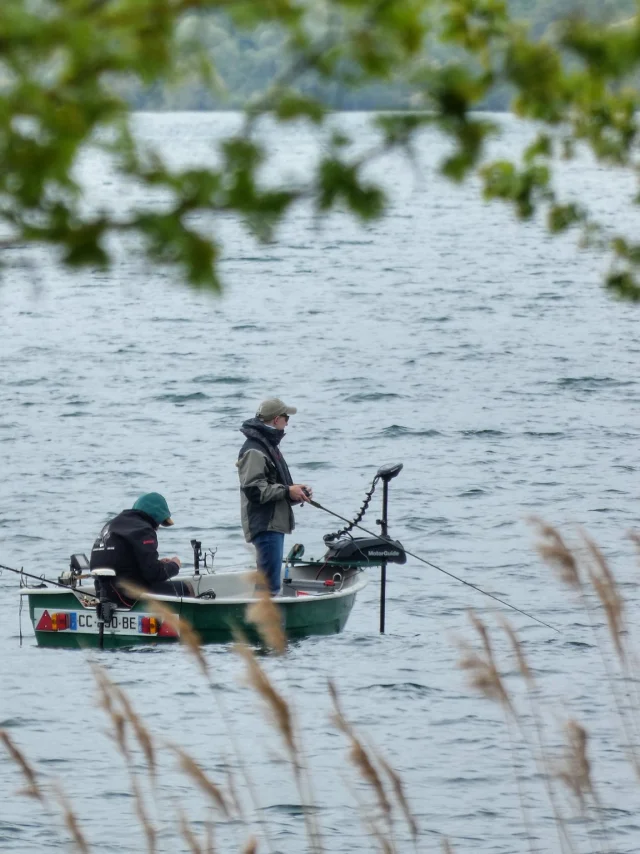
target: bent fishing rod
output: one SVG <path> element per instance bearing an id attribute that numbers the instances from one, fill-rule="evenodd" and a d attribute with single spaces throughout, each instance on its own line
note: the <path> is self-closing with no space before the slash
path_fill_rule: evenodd
<path id="1" fill-rule="evenodd" d="M 406 554 L 457 581 L 496 601 L 510 609 L 556 632 L 561 633 L 559 629 L 549 624 L 493 594 L 440 567 L 403 547 Z M 397 546 L 387 534 L 386 525 L 386 508 L 383 507 L 382 534 L 375 533 L 363 527 L 359 522 L 365 511 L 360 512 L 354 521 L 349 520 L 307 496 L 307 503 L 347 523 L 349 527 L 344 533 L 354 527 L 358 528 L 373 537 L 378 538 L 392 545 Z M 397 466 L 390 466 L 381 468 L 376 476 L 373 486 L 365 501 L 364 510 L 366 508 L 373 492 L 377 479 L 382 478 L 386 488 L 388 485 L 388 481 L 397 475 L 402 467 L 402 463 Z M 384 613 L 381 617 L 381 631 L 384 631 Z"/>
<path id="2" fill-rule="evenodd" d="M 27 572 L 22 569 L 17 569 L 0 564 L 0 570 L 5 570 L 10 571 L 21 576 L 27 577 L 40 582 L 57 586 L 62 588 L 68 592 L 77 592 L 82 595 L 95 600 L 98 602 L 100 601 L 99 597 L 95 595 L 61 583 L 44 577 L 45 576 L 37 576 Z"/>

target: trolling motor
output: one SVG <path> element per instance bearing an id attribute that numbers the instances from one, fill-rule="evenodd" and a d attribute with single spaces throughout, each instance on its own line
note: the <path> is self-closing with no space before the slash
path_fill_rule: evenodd
<path id="1" fill-rule="evenodd" d="M 381 565 L 380 612 L 380 633 L 385 632 L 386 582 L 386 568 L 388 563 L 406 564 L 406 552 L 401 543 L 388 537 L 388 494 L 389 482 L 399 474 L 403 467 L 402 463 L 383 465 L 377 473 L 362 505 L 355 518 L 339 531 L 325 535 L 324 540 L 328 547 L 325 560 L 354 563 L 360 565 Z M 349 533 L 354 527 L 358 527 L 365 514 L 379 480 L 383 480 L 382 517 L 376 521 L 381 527 L 380 536 L 354 537 Z"/>

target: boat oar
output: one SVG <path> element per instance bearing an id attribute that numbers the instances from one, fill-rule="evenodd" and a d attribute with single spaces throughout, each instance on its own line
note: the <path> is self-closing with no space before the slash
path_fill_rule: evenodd
<path id="1" fill-rule="evenodd" d="M 46 579 L 42 576 L 38 576 L 25 572 L 21 569 L 16 569 L 0 564 L 0 570 L 5 570 L 10 571 L 21 576 L 24 576 L 41 582 L 45 582 L 62 588 L 69 592 L 75 592 L 77 589 L 50 579 Z M 81 590 L 78 590 L 78 592 L 85 596 L 99 601 L 99 597 Z"/>
<path id="2" fill-rule="evenodd" d="M 459 582 L 496 601 L 514 611 L 519 613 L 556 632 L 561 633 L 559 629 L 543 621 L 529 613 L 521 609 L 477 586 L 442 568 L 416 554 L 404 548 L 406 554 Z M 351 525 L 351 521 L 329 509 L 312 499 L 307 499 L 308 503 L 317 508 Z M 359 524 L 352 525 L 358 528 L 371 536 L 393 544 L 393 541 L 388 537 L 370 531 Z"/>

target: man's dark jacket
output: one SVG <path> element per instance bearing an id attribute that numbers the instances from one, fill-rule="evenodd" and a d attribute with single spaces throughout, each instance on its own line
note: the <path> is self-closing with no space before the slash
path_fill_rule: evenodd
<path id="1" fill-rule="evenodd" d="M 154 521 L 150 515 L 138 510 L 125 510 L 105 525 L 95 542 L 91 554 L 90 569 L 109 568 L 115 570 L 118 587 L 122 581 L 150 590 L 155 584 L 166 581 L 179 573 L 180 567 L 174 562 L 164 562 L 159 559 L 157 535 Z"/>
<path id="2" fill-rule="evenodd" d="M 246 439 L 240 450 L 237 463 L 240 484 L 241 502 L 241 517 L 246 540 L 251 542 L 257 534 L 267 531 L 272 531 L 288 534 L 294 529 L 295 523 L 289 493 L 289 486 L 293 483 L 287 464 L 278 447 L 285 431 L 273 429 L 256 417 L 243 422 L 241 430 Z"/>

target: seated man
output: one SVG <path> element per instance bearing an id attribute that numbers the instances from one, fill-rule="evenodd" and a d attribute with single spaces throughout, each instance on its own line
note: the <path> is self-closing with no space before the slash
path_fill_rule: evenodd
<path id="1" fill-rule="evenodd" d="M 180 572 L 181 561 L 178 557 L 159 559 L 156 529 L 160 526 L 172 526 L 173 521 L 165 498 L 157 492 L 141 495 L 130 510 L 125 510 L 106 524 L 93 545 L 90 561 L 90 569 L 111 568 L 116 572 L 116 577 L 111 584 L 110 595 L 113 600 L 129 607 L 133 604 L 131 597 L 123 588 L 123 583 L 137 586 L 150 592 L 174 596 L 192 596 L 193 592 L 186 582 L 169 580 Z"/>

